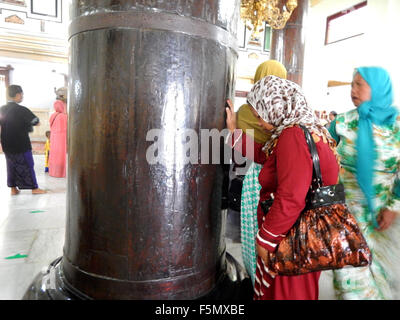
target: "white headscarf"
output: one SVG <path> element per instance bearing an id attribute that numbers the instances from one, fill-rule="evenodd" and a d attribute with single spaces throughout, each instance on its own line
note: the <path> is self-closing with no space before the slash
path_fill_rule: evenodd
<path id="1" fill-rule="evenodd" d="M 282 131 L 286 128 L 296 125 L 303 125 L 312 133 L 328 140 L 333 140 L 327 130 L 315 116 L 313 111 L 308 105 L 301 88 L 293 82 L 274 76 L 268 76 L 258 81 L 253 87 L 247 96 L 247 101 L 257 112 L 263 120 L 275 127 L 272 131 L 271 139 L 265 144 L 264 149 L 269 155 Z"/>

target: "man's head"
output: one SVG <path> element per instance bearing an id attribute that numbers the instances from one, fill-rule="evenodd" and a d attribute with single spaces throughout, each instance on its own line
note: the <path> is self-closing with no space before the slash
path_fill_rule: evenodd
<path id="1" fill-rule="evenodd" d="M 7 89 L 7 94 L 9 98 L 13 101 L 17 103 L 20 103 L 23 99 L 23 91 L 21 86 L 17 85 L 10 85 Z"/>

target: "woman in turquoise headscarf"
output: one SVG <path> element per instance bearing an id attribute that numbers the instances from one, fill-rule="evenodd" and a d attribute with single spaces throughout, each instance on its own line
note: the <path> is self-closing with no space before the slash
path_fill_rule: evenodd
<path id="1" fill-rule="evenodd" d="M 355 299 L 359 300 L 370 299 L 400 299 L 400 221 L 398 217 L 400 210 L 400 186 L 399 179 L 400 157 L 400 119 L 398 110 L 392 106 L 393 100 L 393 93 L 391 80 L 387 71 L 379 67 L 363 67 L 355 70 L 352 86 L 351 97 L 356 109 L 337 116 L 329 131 L 338 143 L 337 151 L 341 158 L 341 165 L 340 180 L 344 184 L 346 193 L 346 203 L 358 222 L 373 254 L 373 260 L 371 266 L 360 268 L 347 268 L 334 271 L 334 285 L 336 293 L 339 299 Z"/>

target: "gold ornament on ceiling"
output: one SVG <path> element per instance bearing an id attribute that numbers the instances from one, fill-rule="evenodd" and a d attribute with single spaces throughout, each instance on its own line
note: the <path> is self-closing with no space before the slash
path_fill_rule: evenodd
<path id="1" fill-rule="evenodd" d="M 258 34 L 263 31 L 264 21 L 265 21 L 274 29 L 280 29 L 284 28 L 292 13 L 298 4 L 297 0 L 287 0 L 285 5 L 281 5 L 281 1 L 277 0 L 241 0 L 241 18 L 245 23 L 247 28 L 253 32 L 251 37 L 257 37 Z"/>
<path id="2" fill-rule="evenodd" d="M 12 15 L 10 16 L 5 18 L 5 22 L 10 23 L 21 24 L 25 24 L 25 21 L 21 18 L 16 15 Z"/>
<path id="3" fill-rule="evenodd" d="M 12 4 L 13 5 L 23 6 L 27 7 L 26 6 L 25 0 L 0 0 L 0 3 Z"/>

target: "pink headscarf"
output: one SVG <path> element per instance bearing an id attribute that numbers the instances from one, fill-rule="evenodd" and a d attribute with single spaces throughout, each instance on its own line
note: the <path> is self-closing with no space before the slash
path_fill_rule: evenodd
<path id="1" fill-rule="evenodd" d="M 66 105 L 63 101 L 59 100 L 56 100 L 54 103 L 54 110 L 57 112 L 62 113 L 66 113 Z"/>
<path id="2" fill-rule="evenodd" d="M 65 116 L 67 111 L 66 108 L 66 103 L 60 100 L 56 100 L 54 103 L 54 108 L 55 112 L 50 116 L 50 127 L 53 124 L 56 117 L 61 114 L 65 114 Z"/>

